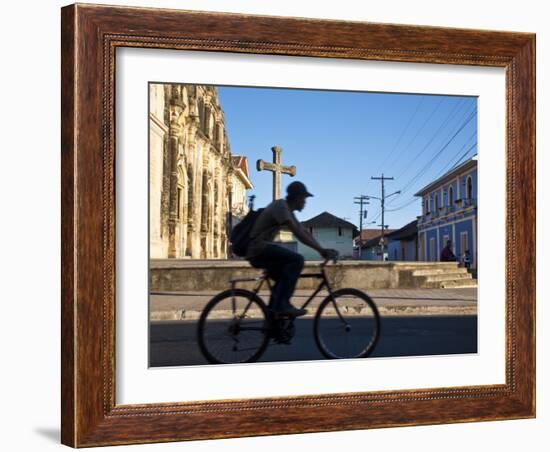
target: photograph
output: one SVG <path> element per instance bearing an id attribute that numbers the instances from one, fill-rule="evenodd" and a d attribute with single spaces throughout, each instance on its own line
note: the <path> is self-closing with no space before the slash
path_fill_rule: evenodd
<path id="1" fill-rule="evenodd" d="M 198 366 L 203 365 L 472 354 L 478 353 L 478 96 L 388 92 L 148 82 L 149 342 L 148 367 Z"/>
<path id="2" fill-rule="evenodd" d="M 247 436 L 252 449 L 286 446 L 285 438 L 322 438 L 325 450 L 351 446 L 339 439 L 351 438 L 380 448 L 436 444 L 473 448 L 490 436 L 502 451 L 521 446 L 508 431 L 518 421 L 532 438 L 540 427 L 537 349 L 536 269 L 537 265 L 536 210 L 536 103 L 541 23 L 530 27 L 524 7 L 496 16 L 481 4 L 444 15 L 435 7 L 341 6 L 327 15 L 320 9 L 271 10 L 221 8 L 212 12 L 197 4 L 147 7 L 143 5 L 71 4 L 50 20 L 62 33 L 44 33 L 44 41 L 54 36 L 60 71 L 51 74 L 57 88 L 60 127 L 47 125 L 60 144 L 61 166 L 40 165 L 43 175 L 59 174 L 60 274 L 51 280 L 60 290 L 60 309 L 51 309 L 60 328 L 57 365 L 43 353 L 31 353 L 29 379 L 50 360 L 60 377 L 37 388 L 59 387 L 60 395 L 52 398 L 58 414 L 60 443 L 73 448 L 190 441 L 239 444 Z M 11 339 L 29 336 L 30 351 L 43 346 L 23 326 Z M 15 267 L 28 280 L 28 261 Z M 57 90 L 27 90 L 41 97 Z M 13 197 L 17 206 L 28 207 L 21 197 Z M 35 105 L 13 100 L 11 107 Z M 42 253 L 20 253 L 26 260 Z M 38 184 L 47 191 L 57 184 Z M 13 438 L 29 437 L 20 430 Z"/>

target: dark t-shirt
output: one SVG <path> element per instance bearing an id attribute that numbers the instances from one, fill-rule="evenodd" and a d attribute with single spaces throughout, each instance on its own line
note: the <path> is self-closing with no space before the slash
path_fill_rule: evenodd
<path id="1" fill-rule="evenodd" d="M 249 259 L 258 255 L 268 243 L 272 242 L 275 237 L 281 228 L 293 222 L 299 225 L 298 221 L 290 209 L 285 199 L 280 199 L 274 201 L 264 209 L 256 221 L 251 231 L 250 235 L 251 239 L 248 248 L 246 258 Z"/>
<path id="2" fill-rule="evenodd" d="M 443 261 L 452 261 L 456 260 L 456 258 L 454 254 L 450 248 L 449 247 L 445 247 L 442 251 L 440 260 Z"/>

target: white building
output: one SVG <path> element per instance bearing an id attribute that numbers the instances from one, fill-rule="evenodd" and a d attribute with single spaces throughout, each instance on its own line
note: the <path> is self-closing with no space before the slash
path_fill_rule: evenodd
<path id="1" fill-rule="evenodd" d="M 306 221 L 302 222 L 302 226 L 309 230 L 317 241 L 325 248 L 329 248 L 336 249 L 341 259 L 351 259 L 353 256 L 353 237 L 359 233 L 355 225 L 331 214 L 327 212 L 324 212 Z M 299 242 L 298 245 L 298 252 L 303 255 L 306 260 L 318 260 L 322 258 L 315 250 Z"/>

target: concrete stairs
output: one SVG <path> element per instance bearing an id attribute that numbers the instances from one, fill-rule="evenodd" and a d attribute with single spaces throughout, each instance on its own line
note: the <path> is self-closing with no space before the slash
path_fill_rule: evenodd
<path id="1" fill-rule="evenodd" d="M 330 264 L 326 268 L 327 275 L 335 288 L 350 287 L 362 290 L 381 289 L 429 289 L 477 287 L 477 281 L 462 267 L 455 262 L 432 262 L 370 261 L 344 260 L 335 265 Z M 150 263 L 149 285 L 152 292 L 193 292 L 226 290 L 229 286 L 229 280 L 235 278 L 257 278 L 261 272 L 242 260 L 230 260 L 152 259 Z M 314 278 L 303 278 L 298 281 L 297 290 L 314 290 L 320 282 Z M 304 273 L 315 273 L 319 271 L 319 261 L 307 261 Z M 244 288 L 252 289 L 256 283 L 244 283 L 238 285 Z"/>
<path id="2" fill-rule="evenodd" d="M 477 280 L 472 278 L 472 275 L 463 267 L 459 267 L 457 263 L 435 263 L 431 264 L 427 263 L 423 266 L 403 270 L 406 274 L 404 279 L 408 279 L 413 287 L 432 288 L 456 288 L 477 287 Z"/>

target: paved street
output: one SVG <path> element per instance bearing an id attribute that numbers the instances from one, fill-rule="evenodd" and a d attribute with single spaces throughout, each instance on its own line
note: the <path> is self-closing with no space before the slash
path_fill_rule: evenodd
<path id="1" fill-rule="evenodd" d="M 430 315 L 426 316 L 394 316 L 382 317 L 381 337 L 372 357 L 388 357 L 472 353 L 477 353 L 477 315 L 443 316 Z M 166 366 L 198 365 L 207 363 L 202 356 L 196 342 L 196 320 L 191 320 L 152 322 L 150 332 L 150 363 L 151 367 Z M 301 318 L 296 321 L 296 335 L 290 345 L 276 345 L 271 343 L 260 361 L 318 360 L 323 358 L 316 346 L 313 334 L 312 318 Z"/>

